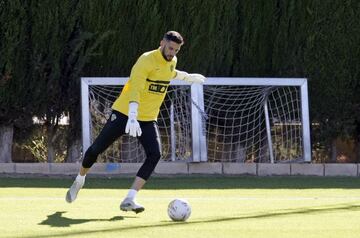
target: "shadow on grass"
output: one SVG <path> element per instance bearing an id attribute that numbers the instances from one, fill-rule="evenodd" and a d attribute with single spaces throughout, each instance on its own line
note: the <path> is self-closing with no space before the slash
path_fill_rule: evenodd
<path id="1" fill-rule="evenodd" d="M 360 189 L 360 178 L 354 177 L 297 177 L 293 176 L 281 177 L 266 177 L 244 176 L 231 176 L 227 177 L 217 176 L 192 176 L 182 177 L 152 177 L 146 185 L 144 189 L 231 189 L 309 189 L 318 188 L 323 189 L 330 188 L 353 189 Z M 73 183 L 73 178 L 0 178 L 0 188 L 4 187 L 41 188 L 68 188 Z M 131 185 L 133 178 L 96 178 L 89 176 L 86 181 L 84 188 L 89 189 L 128 189 Z"/>
<path id="2" fill-rule="evenodd" d="M 124 216 L 116 216 L 109 219 L 75 219 L 64 217 L 63 214 L 67 212 L 61 211 L 59 211 L 47 216 L 47 219 L 38 224 L 41 225 L 48 225 L 52 227 L 69 227 L 73 225 L 81 224 L 89 222 L 110 221 L 117 221 L 124 220 Z M 134 217 L 125 217 L 128 218 L 136 218 Z"/>
<path id="3" fill-rule="evenodd" d="M 35 238 L 56 237 L 60 237 L 77 236 L 90 234 L 92 235 L 97 234 L 101 235 L 107 232 L 116 232 L 136 230 L 143 229 L 151 229 L 157 227 L 191 226 L 197 224 L 229 222 L 245 220 L 252 219 L 269 219 L 279 217 L 283 217 L 297 215 L 310 215 L 340 211 L 360 211 L 360 205 L 354 204 L 338 204 L 336 205 L 332 205 L 313 207 L 308 207 L 293 209 L 286 209 L 259 213 L 249 214 L 241 214 L 237 216 L 227 217 L 222 217 L 199 220 L 183 222 L 178 222 L 164 221 L 160 224 L 153 224 L 134 226 L 115 228 L 95 230 L 88 231 L 68 232 L 59 233 L 42 235 L 24 236 L 23 238 Z M 44 222 L 48 223 L 57 224 L 63 226 L 70 223 L 70 225 L 83 223 L 91 221 L 99 221 L 96 219 L 71 219 L 62 217 L 62 212 L 58 212 L 48 217 L 54 216 L 53 218 L 49 218 L 40 224 L 44 223 Z M 119 220 L 123 220 L 125 217 L 116 217 L 115 219 Z M 111 221 L 115 218 L 105 219 L 105 221 Z M 60 219 L 60 221 L 56 221 L 50 222 L 54 219 Z"/>

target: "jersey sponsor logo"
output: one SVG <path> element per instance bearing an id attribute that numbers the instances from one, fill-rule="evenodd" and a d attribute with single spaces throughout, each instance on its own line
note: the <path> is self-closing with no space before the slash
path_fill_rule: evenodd
<path id="1" fill-rule="evenodd" d="M 164 93 L 166 92 L 168 86 L 167 85 L 155 84 L 150 84 L 149 87 L 149 89 L 148 89 L 150 92 L 163 94 Z"/>

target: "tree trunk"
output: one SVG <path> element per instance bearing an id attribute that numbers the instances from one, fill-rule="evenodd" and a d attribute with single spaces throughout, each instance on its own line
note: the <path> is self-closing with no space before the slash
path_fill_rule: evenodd
<path id="1" fill-rule="evenodd" d="M 356 163 L 359 163 L 360 161 L 360 142 L 358 139 L 357 143 L 356 152 Z"/>
<path id="2" fill-rule="evenodd" d="M 9 125 L 5 126 L 0 126 L 0 162 L 3 163 L 11 163 L 12 161 L 12 152 L 13 136 L 14 130 L 13 125 Z"/>
<path id="3" fill-rule="evenodd" d="M 72 141 L 68 144 L 67 155 L 66 162 L 70 163 L 72 162 L 76 162 L 81 160 L 81 141 L 80 139 L 76 139 Z"/>
<path id="4" fill-rule="evenodd" d="M 330 157 L 331 163 L 336 163 L 337 159 L 337 152 L 336 139 L 333 139 L 331 146 L 331 159 Z"/>
<path id="5" fill-rule="evenodd" d="M 49 163 L 53 163 L 55 159 L 55 157 L 54 146 L 51 144 L 52 145 L 48 144 L 47 149 L 47 162 Z"/>
<path id="6" fill-rule="evenodd" d="M 56 127 L 52 125 L 48 125 L 46 131 L 47 129 L 47 162 L 49 163 L 53 163 L 55 160 L 55 153 L 54 144 L 56 137 L 55 133 L 56 131 Z"/>

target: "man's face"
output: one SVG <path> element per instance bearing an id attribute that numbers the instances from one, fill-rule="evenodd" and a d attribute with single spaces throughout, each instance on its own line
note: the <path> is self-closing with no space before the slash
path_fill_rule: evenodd
<path id="1" fill-rule="evenodd" d="M 174 56 L 178 53 L 181 47 L 181 45 L 175 42 L 166 40 L 162 40 L 160 44 L 160 46 L 161 52 L 165 60 L 170 61 L 172 60 Z"/>

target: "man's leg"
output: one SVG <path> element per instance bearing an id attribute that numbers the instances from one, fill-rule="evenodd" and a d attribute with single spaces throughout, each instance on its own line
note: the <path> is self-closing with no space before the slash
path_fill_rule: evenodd
<path id="1" fill-rule="evenodd" d="M 127 120 L 126 116 L 114 110 L 113 112 L 102 130 L 99 135 L 95 140 L 93 144 L 89 147 L 84 156 L 82 163 L 82 165 L 76 178 L 66 195 L 66 201 L 70 203 L 75 200 L 79 191 L 83 186 L 85 182 L 85 177 L 88 172 L 97 159 L 98 155 L 108 148 L 117 138 L 124 134 Z"/>
<path id="2" fill-rule="evenodd" d="M 79 175 L 83 176 L 87 176 L 86 175 L 90 169 L 91 168 L 84 168 L 82 165 L 79 171 Z"/>
<path id="3" fill-rule="evenodd" d="M 156 166 L 161 156 L 161 148 L 160 135 L 157 126 L 156 122 L 141 122 L 142 135 L 139 139 L 144 148 L 147 157 L 143 165 L 139 170 L 129 191 L 126 197 L 120 205 L 120 209 L 124 211 L 133 211 L 137 213 L 144 211 L 144 207 L 137 203 L 135 199 L 138 191 L 141 190 L 152 173 Z"/>
<path id="4" fill-rule="evenodd" d="M 131 187 L 131 189 L 138 191 L 145 185 L 146 181 L 147 180 L 145 180 L 140 177 L 136 176 L 133 183 Z"/>

